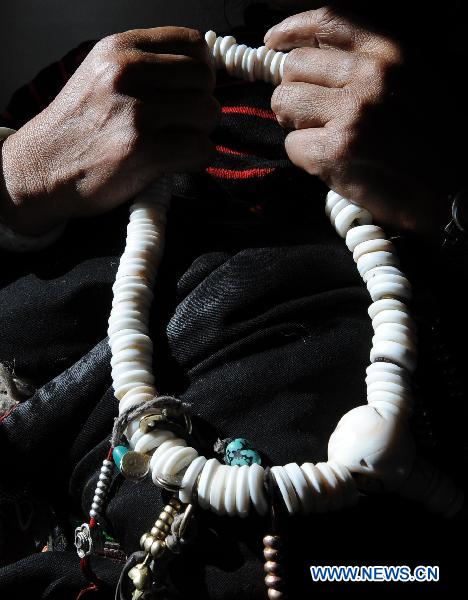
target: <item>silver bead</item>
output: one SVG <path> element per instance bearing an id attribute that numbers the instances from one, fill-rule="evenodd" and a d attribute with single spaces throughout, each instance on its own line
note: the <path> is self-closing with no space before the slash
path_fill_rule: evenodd
<path id="1" fill-rule="evenodd" d="M 106 458 L 103 462 L 103 466 L 111 467 L 112 468 L 114 464 L 113 462 L 107 459 Z"/>
<path id="2" fill-rule="evenodd" d="M 264 570 L 267 574 L 271 574 L 278 575 L 281 570 L 281 566 L 278 562 L 274 561 L 266 561 L 264 565 Z"/>
<path id="3" fill-rule="evenodd" d="M 263 539 L 263 545 L 269 547 L 274 548 L 278 548 L 281 542 L 279 536 L 270 535 L 266 535 Z"/>
<path id="4" fill-rule="evenodd" d="M 102 488 L 96 488 L 95 492 L 95 496 L 97 496 L 104 497 L 106 494 L 106 490 Z"/>
<path id="5" fill-rule="evenodd" d="M 283 598 L 283 594 L 281 591 L 271 588 L 269 588 L 268 591 L 268 599 L 271 600 L 280 600 Z"/>
<path id="6" fill-rule="evenodd" d="M 97 512 L 100 512 L 101 508 L 101 505 L 95 502 L 93 502 L 91 506 L 91 508 Z"/>
<path id="7" fill-rule="evenodd" d="M 268 561 L 276 561 L 279 557 L 280 554 L 278 550 L 270 547 L 268 547 L 264 549 L 264 556 L 267 562 Z"/>
<path id="8" fill-rule="evenodd" d="M 99 481 L 109 482 L 109 476 L 104 473 L 100 473 L 99 477 Z"/>
<path id="9" fill-rule="evenodd" d="M 151 547 L 155 540 L 153 536 L 149 535 L 145 540 L 144 545 L 143 543 L 143 548 L 145 551 L 146 552 L 150 552 Z"/>
<path id="10" fill-rule="evenodd" d="M 160 540 L 155 540 L 151 546 L 150 551 L 151 555 L 155 558 L 161 556 L 164 552 L 166 548 L 165 542 Z"/>
<path id="11" fill-rule="evenodd" d="M 271 588 L 276 589 L 281 586 L 282 582 L 282 578 L 272 574 L 270 574 L 265 577 L 265 583 L 268 588 Z"/>
<path id="12" fill-rule="evenodd" d="M 103 504 L 103 499 L 96 495 L 93 498 L 93 503 L 95 503 L 99 505 L 99 506 Z"/>
<path id="13" fill-rule="evenodd" d="M 106 490 L 107 492 L 108 484 L 102 481 L 98 481 L 98 482 L 96 487 L 100 489 Z"/>
<path id="14" fill-rule="evenodd" d="M 99 517 L 99 514 L 93 509 L 91 509 L 89 513 L 90 517 L 95 519 Z"/>
<path id="15" fill-rule="evenodd" d="M 146 532 L 141 536 L 140 541 L 140 546 L 143 550 L 146 540 L 150 537 L 151 537 L 149 533 L 147 532 Z"/>

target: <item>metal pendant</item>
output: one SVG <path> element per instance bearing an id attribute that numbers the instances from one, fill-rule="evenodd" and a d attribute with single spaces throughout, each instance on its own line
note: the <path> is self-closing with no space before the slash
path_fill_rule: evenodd
<path id="1" fill-rule="evenodd" d="M 122 458 L 120 464 L 120 469 L 123 476 L 132 481 L 140 481 L 148 475 L 150 466 L 150 456 L 136 451 L 127 451 Z"/>

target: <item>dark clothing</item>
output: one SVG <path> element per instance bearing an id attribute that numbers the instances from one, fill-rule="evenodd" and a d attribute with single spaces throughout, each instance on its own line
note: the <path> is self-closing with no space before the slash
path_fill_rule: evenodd
<path id="1" fill-rule="evenodd" d="M 200 452 L 212 457 L 216 438 L 246 436 L 264 455 L 266 464 L 327 460 L 327 441 L 339 418 L 354 406 L 365 403 L 365 368 L 368 363 L 372 332 L 367 310 L 370 299 L 347 248 L 329 226 L 322 207 L 326 191 L 320 182 L 291 165 L 284 151 L 284 134 L 270 109 L 271 86 L 261 83 L 245 84 L 220 74 L 216 94 L 224 108 L 221 122 L 214 134 L 219 154 L 205 173 L 177 176 L 167 232 L 167 242 L 152 308 L 151 336 L 154 342 L 154 368 L 158 390 L 191 403 L 195 428 L 200 434 Z M 1 254 L 1 324 L 0 359 L 42 385 L 33 397 L 16 407 L 0 424 L 0 508 L 6 518 L 0 520 L 0 592 L 4 598 L 74 598 L 85 585 L 71 539 L 73 514 L 81 523 L 89 510 L 99 466 L 107 451 L 109 434 L 118 409 L 110 383 L 110 352 L 105 337 L 115 275 L 124 246 L 128 204 L 102 217 L 72 221 L 60 241 L 41 253 L 25 256 Z M 288 570 L 291 599 L 323 592 L 374 594 L 382 588 L 353 584 L 312 584 L 308 568 L 315 564 L 376 564 L 441 565 L 441 584 L 414 584 L 411 591 L 440 594 L 452 585 L 456 571 L 454 537 L 459 522 L 447 523 L 396 497 L 365 497 L 356 509 L 287 520 Z M 229 519 L 198 511 L 199 532 L 191 546 L 170 564 L 170 576 L 178 598 L 249 599 L 263 598 L 262 537 L 269 529 L 268 518 Z M 452 282 L 448 297 L 455 299 L 457 282 L 422 257 L 428 256 L 400 243 L 404 265 L 416 287 L 415 311 L 421 326 L 422 346 L 418 374 L 420 404 L 412 423 L 421 450 L 459 478 L 462 466 L 456 422 L 458 387 L 449 397 L 430 335 L 440 285 Z M 116 476 L 106 514 L 106 527 L 128 555 L 137 549 L 141 534 L 150 529 L 167 496 L 149 481 L 137 485 Z M 92 562 L 106 585 L 96 598 L 111 598 L 122 564 L 99 557 Z M 455 302 L 440 327 L 442 336 L 462 305 Z M 15 518 L 24 513 L 32 516 L 31 524 L 20 533 Z M 453 335 L 454 370 L 460 360 L 457 338 Z M 21 118 L 11 105 L 9 113 L 19 127 Z M 393 594 L 405 588 L 391 583 L 385 589 Z M 38 553 L 51 530 L 48 552 Z"/>

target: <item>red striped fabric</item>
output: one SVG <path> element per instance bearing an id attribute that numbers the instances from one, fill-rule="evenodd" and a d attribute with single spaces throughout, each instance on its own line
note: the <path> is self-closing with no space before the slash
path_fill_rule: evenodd
<path id="1" fill-rule="evenodd" d="M 212 167 L 207 167 L 206 172 L 211 176 L 222 179 L 250 179 L 255 178 L 262 177 L 271 173 L 275 170 L 275 167 L 267 168 L 254 168 L 241 170 L 235 169 L 220 168 Z"/>
<path id="2" fill-rule="evenodd" d="M 250 156 L 253 154 L 249 152 L 235 150 L 224 146 L 218 145 L 217 144 L 216 149 L 219 153 L 226 154 L 228 154 L 242 156 Z"/>
<path id="3" fill-rule="evenodd" d="M 266 119 L 270 119 L 276 121 L 276 117 L 275 113 L 271 110 L 248 106 L 242 105 L 244 106 L 222 106 L 222 114 L 239 114 L 243 115 L 254 116 Z"/>

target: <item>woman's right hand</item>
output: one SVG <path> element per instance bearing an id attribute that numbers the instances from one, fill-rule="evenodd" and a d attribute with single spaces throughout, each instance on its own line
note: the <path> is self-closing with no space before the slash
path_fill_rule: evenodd
<path id="1" fill-rule="evenodd" d="M 70 218 L 103 213 L 132 198 L 162 173 L 196 171 L 208 165 L 213 155 L 214 147 L 209 137 L 217 122 L 220 112 L 219 105 L 213 96 L 215 76 L 207 45 L 201 33 L 192 29 L 175 27 L 133 30 L 109 36 L 97 43 L 59 94 L 49 106 L 5 141 L 2 146 L 3 188 L 0 206 L 2 220 L 22 234 L 37 235 Z"/>

